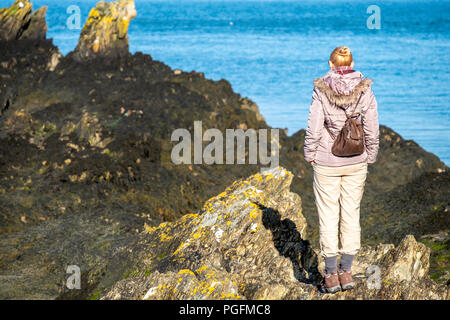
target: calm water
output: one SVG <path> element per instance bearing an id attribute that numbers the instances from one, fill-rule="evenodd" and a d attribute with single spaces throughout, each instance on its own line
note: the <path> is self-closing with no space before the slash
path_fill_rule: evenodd
<path id="1" fill-rule="evenodd" d="M 346 45 L 352 49 L 357 69 L 374 80 L 374 91 L 378 99 L 380 123 L 390 127 L 407 139 L 413 139 L 428 151 L 437 154 L 448 166 L 450 162 L 450 90 L 448 85 L 450 78 L 450 1 L 354 1 L 350 3 L 339 1 L 155 1 L 135 0 L 138 16 L 132 21 L 129 31 L 131 52 L 143 51 L 177 69 L 203 71 L 207 77 L 217 80 L 224 78 L 230 81 L 235 91 L 254 100 L 271 126 L 289 129 L 289 134 L 306 127 L 312 90 L 312 80 L 326 73 L 329 54 L 335 46 Z M 97 2 L 89 0 L 64 2 L 53 0 L 33 0 L 34 8 L 48 4 L 47 20 L 49 27 L 48 34 L 65 54 L 74 49 L 78 40 L 80 30 L 71 30 L 66 27 L 67 9 L 71 4 L 79 6 L 83 25 L 91 8 Z M 370 15 L 366 11 L 371 4 L 377 4 L 381 11 L 381 30 L 369 30 L 365 22 Z M 13 2 L 0 0 L 1 8 Z"/>

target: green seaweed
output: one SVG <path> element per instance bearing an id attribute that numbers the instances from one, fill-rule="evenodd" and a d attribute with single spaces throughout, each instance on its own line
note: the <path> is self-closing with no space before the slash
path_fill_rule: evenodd
<path id="1" fill-rule="evenodd" d="M 89 298 L 89 300 L 97 300 L 101 294 L 101 290 L 95 290 Z"/>

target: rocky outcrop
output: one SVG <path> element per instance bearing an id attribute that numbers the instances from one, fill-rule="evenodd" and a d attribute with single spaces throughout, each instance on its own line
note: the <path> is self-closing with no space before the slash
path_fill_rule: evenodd
<path id="1" fill-rule="evenodd" d="M 11 106 L 23 83 L 27 83 L 27 86 L 33 86 L 34 82 L 43 77 L 48 70 L 53 71 L 59 62 L 61 55 L 58 49 L 53 45 L 51 40 L 46 39 L 47 26 L 45 18 L 47 7 L 41 7 L 32 13 L 32 4 L 27 0 L 16 0 L 9 8 L 0 8 L 0 117 Z"/>
<path id="2" fill-rule="evenodd" d="M 22 39 L 35 40 L 43 40 L 46 38 L 47 26 L 45 18 L 47 7 L 42 7 L 32 13 L 32 4 L 27 0 L 17 0 L 8 8 L 4 8 L 0 9 L 0 40 L 18 40 Z"/>
<path id="3" fill-rule="evenodd" d="M 165 223 L 153 228 L 148 228 L 143 238 L 144 244 L 137 252 L 146 251 L 146 258 L 139 267 L 149 274 L 120 281 L 101 298 L 105 299 L 260 299 L 307 298 L 313 295 L 317 288 L 312 283 L 319 281 L 320 276 L 317 270 L 317 259 L 308 242 L 301 237 L 306 227 L 306 222 L 301 212 L 301 200 L 298 195 L 290 192 L 289 188 L 293 175 L 283 168 L 276 168 L 236 182 L 223 192 L 207 201 L 199 212 L 186 216 L 172 223 Z M 148 252 L 157 257 L 163 257 L 156 265 L 144 261 L 154 261 L 148 258 Z"/>
<path id="4" fill-rule="evenodd" d="M 48 28 L 46 22 L 45 17 L 47 10 L 47 6 L 40 8 L 33 12 L 28 27 L 24 31 L 20 39 L 41 40 L 46 39 L 46 35 Z"/>
<path id="5" fill-rule="evenodd" d="M 128 49 L 129 46 L 127 32 L 130 21 L 136 16 L 135 4 L 133 0 L 119 0 L 112 2 L 99 2 L 90 12 L 87 20 L 81 32 L 79 41 L 74 53 L 73 57 L 78 61 L 90 60 L 99 57 L 115 58 L 129 54 Z"/>
<path id="6" fill-rule="evenodd" d="M 323 293 L 321 284 L 324 261 L 303 237 L 306 226 L 305 220 L 302 214 L 300 197 L 289 190 L 293 175 L 283 168 L 276 168 L 236 182 L 222 193 L 206 202 L 200 211 L 171 223 L 166 223 L 148 229 L 143 241 L 146 251 L 163 258 L 157 264 L 144 261 L 131 278 L 119 281 L 103 295 L 101 299 L 447 299 L 448 289 L 444 286 L 437 286 L 428 276 L 430 250 L 411 236 L 405 237 L 397 247 L 390 245 L 379 245 L 374 248 L 366 247 L 357 255 L 354 270 L 357 284 L 355 289 L 333 295 Z"/>
<path id="7" fill-rule="evenodd" d="M 14 40 L 19 39 L 23 32 L 26 26 L 29 24 L 32 10 L 32 4 L 27 1 L 16 0 L 9 8 L 4 8 L 0 9 L 0 19 L 2 27 L 0 31 L 0 40 Z"/>

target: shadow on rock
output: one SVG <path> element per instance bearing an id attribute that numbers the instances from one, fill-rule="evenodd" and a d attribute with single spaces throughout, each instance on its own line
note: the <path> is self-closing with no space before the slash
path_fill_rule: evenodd
<path id="1" fill-rule="evenodd" d="M 319 289 L 323 278 L 318 269 L 318 261 L 316 253 L 313 250 L 309 241 L 303 239 L 294 222 L 287 218 L 281 220 L 281 214 L 276 210 L 257 204 L 263 213 L 262 220 L 264 227 L 272 232 L 274 245 L 275 247 L 282 256 L 289 258 L 292 264 L 295 277 L 300 282 L 313 285 Z"/>

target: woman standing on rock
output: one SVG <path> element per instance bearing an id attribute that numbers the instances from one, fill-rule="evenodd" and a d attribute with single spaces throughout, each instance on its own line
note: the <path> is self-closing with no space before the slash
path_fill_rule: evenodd
<path id="1" fill-rule="evenodd" d="M 330 70 L 326 75 L 314 81 L 314 87 L 304 145 L 304 159 L 313 165 L 314 179 L 313 186 L 316 206 L 318 211 L 319 221 L 321 254 L 325 260 L 325 289 L 332 293 L 342 290 L 350 289 L 354 286 L 351 272 L 351 268 L 354 256 L 360 248 L 360 203 L 363 195 L 366 178 L 368 171 L 368 165 L 376 162 L 379 146 L 379 128 L 377 104 L 374 94 L 371 88 L 372 80 L 363 77 L 359 71 L 353 70 L 354 63 L 349 47 L 337 47 L 331 54 L 329 62 Z M 332 151 L 333 143 L 350 116 L 362 124 L 364 151 L 360 154 L 349 156 L 337 156 Z M 337 261 L 339 253 L 341 257 L 339 267 Z M 339 248 L 339 227 L 341 248 Z"/>

